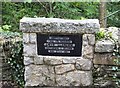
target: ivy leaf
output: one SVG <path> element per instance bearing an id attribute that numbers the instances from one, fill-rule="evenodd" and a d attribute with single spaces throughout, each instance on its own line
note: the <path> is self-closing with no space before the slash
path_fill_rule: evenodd
<path id="1" fill-rule="evenodd" d="M 4 31 L 9 32 L 8 30 L 11 28 L 11 25 L 3 25 L 2 27 Z"/>
<path id="2" fill-rule="evenodd" d="M 115 72 L 116 68 L 117 67 L 112 67 L 112 71 L 113 69 Z"/>
<path id="3" fill-rule="evenodd" d="M 1 26 L 0 28 L 0 32 L 3 32 L 3 30 Z"/>

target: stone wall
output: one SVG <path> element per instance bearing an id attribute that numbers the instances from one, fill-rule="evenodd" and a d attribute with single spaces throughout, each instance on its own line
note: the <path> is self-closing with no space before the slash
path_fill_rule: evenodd
<path id="1" fill-rule="evenodd" d="M 7 49 L 8 45 L 8 42 L 4 42 L 4 40 L 3 38 L 1 42 L 0 40 L 0 68 L 3 68 L 1 69 L 0 70 L 0 76 L 1 74 L 0 80 L 5 81 L 11 81 L 11 72 L 10 65 L 6 62 L 6 58 L 7 60 L 5 53 L 6 55 L 9 51 L 8 47 Z M 5 45 L 6 49 L 4 47 Z"/>
<path id="2" fill-rule="evenodd" d="M 118 67 L 120 70 L 120 65 L 118 64 L 114 61 L 116 57 L 112 55 L 114 50 L 115 45 L 112 41 L 108 39 L 104 39 L 96 41 L 95 40 L 95 34 L 98 30 L 99 28 L 99 24 L 97 20 L 85 20 L 81 21 L 56 19 L 52 19 L 40 18 L 36 19 L 28 18 L 23 18 L 21 21 L 21 29 L 23 32 L 24 55 L 25 75 L 25 79 L 26 83 L 25 86 L 89 86 L 93 85 L 103 87 L 110 86 L 107 88 L 115 88 L 116 83 L 115 85 L 116 80 L 113 78 L 116 73 L 118 75 L 116 75 L 119 80 L 120 76 L 120 72 L 114 70 L 113 67 Z M 51 33 L 70 34 L 82 34 L 83 43 L 82 44 L 82 56 L 78 57 L 64 56 L 46 56 L 38 55 L 37 52 L 37 48 L 36 33 L 53 34 Z M 6 54 L 9 54 L 9 42 L 15 40 L 2 38 L 0 36 L 0 69 L 1 67 L 0 71 L 0 81 L 10 81 L 12 80 L 11 75 L 11 70 L 10 65 L 6 63 Z M 106 29 L 106 32 L 112 31 L 112 36 L 118 41 L 119 47 L 120 45 L 120 29 L 116 28 L 115 31 L 113 32 L 114 29 L 108 28 L 110 29 Z M 120 52 L 120 47 L 119 49 L 119 54 Z"/>
<path id="3" fill-rule="evenodd" d="M 111 33 L 112 37 L 111 39 L 109 38 L 105 39 L 97 40 L 95 44 L 95 49 L 93 63 L 96 64 L 112 65 L 116 65 L 116 63 L 114 61 L 115 57 L 116 58 L 113 54 L 113 53 L 117 44 L 118 46 L 120 43 L 120 33 L 118 32 L 120 32 L 119 28 L 111 27 L 103 30 L 105 30 L 105 32 L 111 32 L 112 34 Z"/>
<path id="4" fill-rule="evenodd" d="M 120 64 L 115 62 L 116 58 L 120 61 L 120 58 L 117 57 L 113 55 L 113 53 L 115 49 L 115 42 L 111 41 L 113 40 L 107 39 L 103 39 L 101 40 L 97 40 L 95 46 L 95 50 L 93 62 L 94 66 L 93 76 L 94 78 L 94 83 L 95 85 L 99 85 L 104 87 L 108 86 L 112 86 L 112 88 L 114 88 L 116 85 L 115 81 L 116 82 L 118 82 L 119 79 L 120 81 L 119 77 L 120 79 L 120 72 L 114 69 L 117 67 L 119 70 L 120 68 Z M 112 36 L 115 40 L 117 45 L 119 43 L 120 35 L 119 35 L 120 33 L 118 31 L 120 30 L 117 28 L 109 28 L 104 30 L 107 32 L 111 32 L 112 34 Z M 120 55 L 120 50 L 119 53 Z M 115 77 L 117 78 L 114 78 Z"/>
<path id="5" fill-rule="evenodd" d="M 20 22 L 20 30 L 22 30 L 23 34 L 24 54 L 25 74 L 25 84 L 26 88 L 28 86 L 88 86 L 93 85 L 93 81 L 92 72 L 93 65 L 92 61 L 94 56 L 95 34 L 99 29 L 100 26 L 98 20 L 94 19 L 86 20 L 67 20 L 55 18 L 23 18 Z M 70 34 L 72 35 L 77 34 L 81 34 L 82 36 L 82 56 L 77 57 L 65 56 L 48 56 L 38 55 L 37 52 L 37 48 L 36 33 L 47 34 L 47 35 L 52 34 L 63 34 L 65 35 Z"/>
<path id="6" fill-rule="evenodd" d="M 93 60 L 94 64 L 98 64 L 111 65 L 115 65 L 114 59 L 115 57 L 114 58 L 113 53 L 115 46 L 115 45 L 112 41 L 108 40 L 99 40 L 101 41 L 96 41 L 95 48 L 94 59 Z"/>
<path id="7" fill-rule="evenodd" d="M 23 34 L 24 55 L 25 75 L 24 73 L 25 79 L 25 87 L 30 86 L 89 86 L 94 85 L 96 86 L 114 88 L 116 84 L 115 83 L 114 76 L 116 73 L 118 78 L 120 73 L 118 71 L 114 71 L 113 67 L 118 67 L 119 69 L 119 64 L 118 64 L 114 61 L 116 57 L 113 54 L 115 46 L 115 43 L 109 39 L 107 39 L 95 40 L 95 33 L 99 31 L 99 24 L 98 20 L 67 20 L 55 18 L 23 18 L 20 22 L 20 30 L 22 30 Z M 82 35 L 82 56 L 73 57 L 69 56 L 62 56 L 38 55 L 37 50 L 37 33 L 50 35 L 48 34 L 65 34 L 63 35 L 72 34 L 70 35 L 78 34 Z M 112 36 L 118 43 L 120 46 L 120 29 L 116 28 L 117 29 L 109 28 L 104 30 L 106 34 L 107 32 L 112 33 Z M 120 48 L 119 51 L 120 53 Z"/>
<path id="8" fill-rule="evenodd" d="M 11 47 L 14 41 L 15 42 L 22 41 L 20 37 L 13 36 L 15 37 L 13 38 L 12 36 L 10 37 L 9 38 L 7 34 L 9 33 L 2 33 L 1 31 L 0 36 L 0 88 L 6 88 L 7 87 L 12 88 L 10 87 L 14 84 L 12 84 L 14 81 L 12 77 L 13 73 L 14 73 L 11 67 L 10 63 L 8 63 L 8 61 L 10 58 L 11 52 L 11 48 L 13 47 Z"/>

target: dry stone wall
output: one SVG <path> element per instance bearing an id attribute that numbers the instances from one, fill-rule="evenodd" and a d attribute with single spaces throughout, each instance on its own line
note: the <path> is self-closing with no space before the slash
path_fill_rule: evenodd
<path id="1" fill-rule="evenodd" d="M 17 43 L 22 41 L 22 40 L 19 36 L 18 34 L 15 34 L 11 32 L 1 32 L 0 35 L 0 88 L 5 88 L 3 87 L 7 88 L 5 87 L 11 88 L 11 87 L 13 88 L 13 86 L 15 87 L 17 82 L 15 82 L 17 81 L 13 79 L 13 75 L 15 78 L 15 73 L 14 71 L 16 70 L 13 70 L 14 66 L 13 68 L 13 63 L 10 63 L 13 62 L 12 58 L 11 56 L 16 54 L 16 52 L 12 52 L 13 46 L 17 44 Z M 18 63 L 14 62 L 14 65 L 15 64 L 19 65 Z M 12 57 L 15 59 L 19 59 L 18 57 L 16 58 Z M 17 75 L 21 75 L 22 74 L 17 73 Z M 18 68 L 17 67 L 17 71 L 18 73 Z"/>
<path id="2" fill-rule="evenodd" d="M 93 65 L 92 60 L 94 56 L 95 35 L 95 34 L 99 29 L 100 26 L 98 20 L 94 19 L 86 20 L 67 20 L 55 18 L 22 18 L 20 22 L 20 30 L 22 30 L 23 34 L 24 54 L 25 74 L 25 84 L 26 88 L 28 86 L 88 86 L 93 85 L 93 81 L 92 72 Z M 37 37 L 36 33 L 47 34 L 45 35 L 54 34 L 63 34 L 65 35 L 70 34 L 72 35 L 77 34 L 82 35 L 82 54 L 83 55 L 74 57 L 68 56 L 52 56 L 38 55 L 37 50 Z"/>
<path id="3" fill-rule="evenodd" d="M 94 59 L 93 60 L 94 64 L 98 64 L 111 65 L 116 65 L 115 61 L 113 60 L 116 58 L 113 54 L 114 51 L 116 47 L 116 45 L 119 45 L 120 43 L 119 44 L 120 40 L 120 32 L 119 28 L 113 27 L 109 27 L 111 28 L 104 29 L 105 34 L 106 32 L 111 33 L 112 38 L 110 40 L 110 38 L 98 40 L 96 41 L 95 46 Z"/>
<path id="4" fill-rule="evenodd" d="M 0 81 L 11 81 L 12 80 L 11 75 L 11 70 L 10 65 L 6 62 L 6 58 L 7 59 L 5 54 L 8 54 L 9 52 L 8 46 L 8 42 L 9 42 L 11 42 L 6 40 L 7 42 L 3 42 L 5 41 L 4 38 L 0 38 Z M 4 48 L 5 46 L 6 48 L 7 49 Z"/>
<path id="5" fill-rule="evenodd" d="M 120 32 L 119 28 L 109 27 L 111 28 L 103 29 L 107 32 L 111 32 L 112 34 L 112 38 L 116 41 L 110 40 L 112 39 L 107 39 L 97 40 L 95 45 L 94 60 L 93 58 L 94 69 L 93 74 L 94 80 L 94 84 L 96 85 L 100 85 L 102 87 L 108 87 L 108 86 L 112 88 L 119 88 L 120 86 L 115 86 L 118 85 L 120 84 L 119 82 L 117 85 L 118 80 L 120 80 L 119 78 L 120 76 L 119 70 L 114 69 L 116 68 L 120 69 L 120 63 L 118 63 L 114 60 L 119 60 L 120 62 L 120 58 L 116 56 L 113 55 L 113 53 L 115 49 L 115 44 L 119 44 L 120 40 Z M 120 50 L 119 53 L 120 55 Z"/>
<path id="6" fill-rule="evenodd" d="M 99 25 L 98 20 L 85 20 L 81 21 L 77 20 L 78 21 L 72 20 L 68 20 L 48 18 L 23 18 L 21 21 L 21 25 L 20 27 L 23 32 L 23 38 L 24 52 L 25 78 L 26 83 L 25 84 L 26 88 L 28 86 L 87 86 L 96 85 L 101 87 L 105 87 L 108 86 L 112 88 L 115 88 L 115 82 L 113 78 L 116 73 L 118 78 L 120 74 L 120 73 L 116 71 L 114 71 L 113 66 L 120 68 L 120 65 L 117 65 L 115 61 L 114 61 L 116 57 L 112 55 L 114 50 L 115 45 L 112 41 L 103 39 L 98 41 L 95 40 L 95 33 L 99 31 Z M 69 56 L 52 56 L 38 55 L 37 50 L 37 37 L 36 33 L 51 34 L 53 33 L 58 34 L 65 34 L 65 35 L 69 34 L 73 35 L 74 34 L 78 34 L 82 35 L 82 56 L 73 57 Z M 3 44 L 5 40 L 2 38 L 0 38 L 0 69 L 1 67 L 0 71 L 0 80 L 6 81 L 10 81 L 11 79 L 11 70 L 10 65 L 6 63 L 6 59 L 5 54 L 8 54 L 7 43 L 5 44 L 6 46 L 6 50 L 3 49 Z M 114 28 L 109 28 L 104 31 L 108 32 L 112 32 L 112 37 L 116 39 L 118 43 L 120 47 L 120 29 L 119 28 L 113 29 Z M 120 48 L 119 49 L 119 54 L 120 52 Z M 8 41 L 10 40 L 12 39 L 8 39 Z"/>

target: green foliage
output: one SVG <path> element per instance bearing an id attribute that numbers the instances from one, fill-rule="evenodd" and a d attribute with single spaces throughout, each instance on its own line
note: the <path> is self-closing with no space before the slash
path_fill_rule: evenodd
<path id="1" fill-rule="evenodd" d="M 119 29 L 120 25 L 120 11 L 119 12 L 115 14 L 110 16 L 110 17 L 107 18 L 107 26 L 110 27 L 108 26 L 118 27 Z M 119 8 L 120 8 L 120 2 L 111 2 L 107 3 L 107 15 L 109 15 L 115 12 L 116 11 L 120 10 Z"/>
<path id="2" fill-rule="evenodd" d="M 21 37 L 21 34 L 17 32 L 11 32 L 8 30 L 12 27 L 9 25 L 2 25 L 4 26 L 0 26 L 0 36 L 6 39 L 11 38 L 17 37 Z"/>
<path id="3" fill-rule="evenodd" d="M 3 25 L 7 25 L 11 26 L 9 30 L 10 31 L 19 31 L 19 20 L 24 17 L 52 17 L 57 18 L 74 19 L 99 19 L 99 2 L 31 2 L 31 0 L 24 0 L 24 2 L 18 2 L 20 3 L 14 2 L 2 2 L 2 15 Z M 107 18 L 108 27 L 111 26 L 113 26 L 120 27 L 119 23 L 120 16 L 120 12 L 117 13 Z M 107 5 L 107 15 L 111 14 L 115 11 L 119 10 L 119 2 L 108 2 Z"/>
<path id="4" fill-rule="evenodd" d="M 2 25 L 9 25 L 12 27 L 8 30 L 10 31 L 17 32 L 15 31 L 19 32 L 19 24 L 20 18 L 21 20 L 24 16 L 29 17 L 34 17 L 35 15 L 39 15 L 39 10 L 41 7 L 40 8 L 39 3 L 35 3 L 31 4 L 27 3 L 20 2 L 22 3 L 8 2 L 2 2 Z M 36 9 L 33 9 L 34 8 Z"/>
<path id="5" fill-rule="evenodd" d="M 3 25 L 2 27 L 4 31 L 6 31 L 10 29 L 12 27 L 9 25 Z"/>
<path id="6" fill-rule="evenodd" d="M 52 17 L 57 18 L 74 19 L 81 19 L 94 18 L 98 18 L 98 4 L 99 4 L 98 2 L 94 3 L 81 2 L 36 2 L 26 3 L 28 2 L 27 0 L 25 4 L 24 2 L 14 3 L 16 2 L 2 2 L 2 17 L 3 23 L 1 24 L 5 25 L 9 25 L 12 27 L 8 30 L 10 31 L 14 31 L 12 32 L 19 31 L 19 20 L 24 17 Z"/>
<path id="7" fill-rule="evenodd" d="M 80 19 L 82 17 L 81 14 L 81 10 L 79 8 L 75 7 L 76 6 L 72 3 L 65 2 L 61 2 L 59 3 L 54 3 L 53 10 L 53 15 L 54 13 L 53 17 L 59 18 L 72 19 Z M 73 9 L 73 7 L 74 7 L 74 8 Z"/>
<path id="8" fill-rule="evenodd" d="M 9 30 L 11 27 L 11 25 L 2 25 L 4 26 L 0 26 L 0 32 L 9 32 Z"/>
<path id="9" fill-rule="evenodd" d="M 96 33 L 96 40 L 99 40 L 105 38 L 105 32 L 104 31 L 100 31 Z"/>
<path id="10" fill-rule="evenodd" d="M 8 59 L 8 63 L 9 63 L 12 69 L 12 73 L 13 71 L 12 76 L 13 80 L 17 83 L 20 88 L 24 88 L 24 71 L 23 58 L 22 53 L 23 55 L 23 49 L 22 42 L 16 42 L 10 47 L 12 47 L 11 52 L 10 58 Z"/>
<path id="11" fill-rule="evenodd" d="M 110 39 L 111 40 L 112 39 L 113 41 L 112 34 L 111 32 L 106 32 L 103 28 L 102 30 L 102 27 L 100 31 L 96 33 L 96 40 L 106 39 Z"/>
<path id="12" fill-rule="evenodd" d="M 23 48 L 22 41 L 20 40 L 18 41 L 13 38 L 17 37 L 15 38 L 19 37 L 20 38 L 21 37 L 20 33 L 14 32 L 15 33 L 11 32 L 0 32 L 0 36 L 1 36 L 5 39 L 6 39 L 10 40 L 14 39 L 14 41 L 10 42 L 12 41 L 7 41 L 5 40 L 5 44 L 3 44 L 4 48 L 5 51 L 7 48 L 8 52 L 4 54 L 6 55 L 6 61 L 10 66 L 12 72 L 11 76 L 14 83 L 15 82 L 19 88 L 24 88 L 24 71 L 23 56 Z"/>

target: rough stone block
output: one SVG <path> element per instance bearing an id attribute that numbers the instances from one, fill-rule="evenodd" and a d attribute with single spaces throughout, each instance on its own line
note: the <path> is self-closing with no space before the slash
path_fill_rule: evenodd
<path id="1" fill-rule="evenodd" d="M 36 33 L 30 33 L 30 38 L 29 36 L 30 40 L 30 43 L 36 43 L 37 42 L 36 39 L 37 35 L 36 37 Z"/>
<path id="2" fill-rule="evenodd" d="M 4 46 L 0 45 L 0 53 L 3 51 L 3 47 Z"/>
<path id="3" fill-rule="evenodd" d="M 4 57 L 5 55 L 2 51 L 0 54 L 0 57 Z"/>
<path id="4" fill-rule="evenodd" d="M 58 65 L 62 64 L 62 58 L 58 57 L 57 57 L 48 56 L 44 58 L 44 60 L 45 64 L 50 65 Z"/>
<path id="5" fill-rule="evenodd" d="M 83 72 L 81 70 L 81 84 L 84 86 L 88 86 L 93 84 L 93 80 L 92 73 L 91 71 L 87 71 Z M 83 79 L 84 79 L 84 80 L 83 81 Z"/>
<path id="6" fill-rule="evenodd" d="M 37 55 L 37 51 L 36 48 L 37 48 L 35 44 L 24 44 L 24 49 L 23 49 L 25 57 L 26 56 L 36 56 Z"/>
<path id="7" fill-rule="evenodd" d="M 0 83 L 2 81 L 2 72 L 0 72 Z M 0 88 L 2 88 L 2 85 L 0 84 Z"/>
<path id="8" fill-rule="evenodd" d="M 116 65 L 115 60 L 114 62 L 115 58 L 116 57 L 112 56 L 112 53 L 106 53 L 102 54 L 98 53 L 95 53 L 94 56 L 93 63 L 96 64 L 110 65 Z"/>
<path id="9" fill-rule="evenodd" d="M 0 73 L 2 73 L 2 65 L 3 67 L 2 59 L 0 59 Z"/>
<path id="10" fill-rule="evenodd" d="M 111 37 L 116 40 L 118 40 L 119 31 L 117 27 L 110 27 L 108 28 L 107 28 L 103 30 L 101 31 L 103 31 L 107 34 L 111 33 L 112 34 Z"/>
<path id="11" fill-rule="evenodd" d="M 56 18 L 28 18 L 24 17 L 24 18 L 20 20 L 20 30 L 22 30 L 24 32 L 34 32 L 49 33 L 94 33 L 98 31 L 100 27 L 99 22 L 97 19 L 80 20 L 68 20 Z"/>
<path id="12" fill-rule="evenodd" d="M 113 52 L 114 50 L 115 44 L 109 40 L 100 40 L 102 41 L 97 41 L 95 45 L 95 52 L 101 52 L 99 53 L 106 52 Z"/>
<path id="13" fill-rule="evenodd" d="M 69 72 L 62 75 L 57 75 L 56 78 L 57 86 L 88 86 L 92 85 L 92 79 L 93 81 L 92 77 L 92 73 L 89 71 L 84 72 L 86 71 L 72 71 L 74 72 Z"/>
<path id="14" fill-rule="evenodd" d="M 84 58 L 91 59 L 93 58 L 94 50 L 93 51 L 93 46 L 88 45 L 86 46 L 82 46 L 82 55 Z"/>
<path id="15" fill-rule="evenodd" d="M 85 70 L 83 71 L 88 70 L 92 70 L 92 65 L 93 67 L 92 62 L 90 59 L 77 59 L 76 62 L 76 66 L 75 64 L 76 69 L 81 70 Z"/>
<path id="16" fill-rule="evenodd" d="M 40 75 L 33 75 L 28 77 L 33 79 L 27 79 L 25 84 L 26 88 L 28 85 L 28 87 L 33 86 L 43 86 L 43 81 L 46 79 Z"/>
<path id="17" fill-rule="evenodd" d="M 83 45 L 94 45 L 95 43 L 95 35 L 93 34 L 84 34 L 83 37 Z"/>
<path id="18" fill-rule="evenodd" d="M 45 58 L 40 56 L 35 56 L 34 59 L 34 64 L 39 65 L 44 64 L 43 59 Z"/>
<path id="19" fill-rule="evenodd" d="M 25 80 L 27 80 L 27 78 L 30 74 L 31 75 L 32 70 L 32 66 L 30 65 L 26 66 L 25 65 L 25 70 L 24 77 L 25 75 Z"/>
<path id="20" fill-rule="evenodd" d="M 95 43 L 95 36 L 92 34 L 84 34 L 83 37 L 82 51 L 82 55 L 84 58 L 91 59 L 93 58 L 94 48 L 93 47 Z"/>
<path id="21" fill-rule="evenodd" d="M 109 30 L 107 31 L 112 33 L 112 38 L 115 38 L 113 39 L 118 40 L 119 36 L 119 32 L 118 28 L 114 27 L 110 27 L 107 29 Z"/>
<path id="22" fill-rule="evenodd" d="M 65 64 L 67 65 L 63 65 L 55 66 L 55 70 L 56 74 L 63 74 L 63 73 L 71 71 L 75 69 L 74 65 L 72 64 Z"/>
<path id="23" fill-rule="evenodd" d="M 29 33 L 23 33 L 23 42 L 25 43 L 29 43 Z"/>
<path id="24" fill-rule="evenodd" d="M 25 86 L 46 86 L 44 85 L 50 86 L 54 86 L 55 84 L 54 85 L 55 81 L 54 77 L 55 79 L 54 71 L 53 67 L 42 65 L 28 65 L 30 66 L 26 66 L 25 69 L 25 80 L 26 82 Z"/>
<path id="25" fill-rule="evenodd" d="M 33 58 L 35 57 L 28 57 L 24 56 L 24 65 L 28 65 L 33 63 Z"/>
<path id="26" fill-rule="evenodd" d="M 88 41 L 89 45 L 94 45 L 95 43 L 95 35 L 93 34 L 89 34 L 88 37 Z"/>
<path id="27" fill-rule="evenodd" d="M 5 58 L 2 56 L 0 56 L 0 60 L 3 60 Z"/>
<path id="28" fill-rule="evenodd" d="M 120 27 L 118 30 L 118 41 L 120 47 Z"/>
<path id="29" fill-rule="evenodd" d="M 62 58 L 64 64 L 74 64 L 75 63 L 77 58 L 75 57 L 64 57 L 66 58 Z"/>

